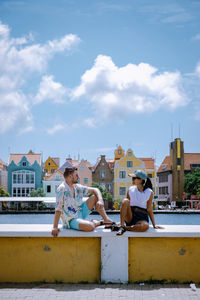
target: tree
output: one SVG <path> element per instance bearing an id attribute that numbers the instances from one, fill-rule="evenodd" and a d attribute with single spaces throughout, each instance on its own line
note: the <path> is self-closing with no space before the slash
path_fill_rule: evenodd
<path id="1" fill-rule="evenodd" d="M 104 189 L 101 187 L 103 186 L 101 186 L 97 183 L 94 182 L 93 181 L 92 186 L 98 188 L 102 194 L 102 195 L 104 202 L 107 201 L 112 201 L 113 199 L 111 194 Z"/>
<path id="2" fill-rule="evenodd" d="M 10 196 L 8 192 L 6 192 L 1 186 L 0 189 L 0 197 L 9 197 Z"/>
<path id="3" fill-rule="evenodd" d="M 46 196 L 43 189 L 41 188 L 36 189 L 38 190 L 32 190 L 30 194 L 31 197 L 45 197 Z"/>
<path id="4" fill-rule="evenodd" d="M 196 168 L 195 170 L 187 174 L 184 179 L 184 187 L 185 191 L 188 195 L 190 197 L 192 195 L 197 195 L 198 191 L 200 188 L 200 168 Z"/>

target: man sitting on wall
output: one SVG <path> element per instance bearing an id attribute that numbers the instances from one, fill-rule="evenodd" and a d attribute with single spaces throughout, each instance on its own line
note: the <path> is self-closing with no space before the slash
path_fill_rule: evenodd
<path id="1" fill-rule="evenodd" d="M 58 236 L 59 230 L 58 225 L 60 217 L 62 218 L 63 228 L 68 228 L 85 231 L 93 231 L 95 227 L 100 225 L 107 224 L 113 224 L 112 220 L 108 218 L 104 206 L 102 195 L 98 188 L 89 187 L 77 184 L 79 178 L 77 168 L 71 167 L 67 167 L 64 172 L 64 177 L 65 181 L 58 187 L 56 195 L 56 204 L 54 220 L 52 234 L 54 237 Z M 91 212 L 91 210 L 96 206 L 97 211 L 102 217 L 103 221 L 89 221 L 85 219 Z M 84 202 L 83 198 L 88 196 L 90 197 Z"/>

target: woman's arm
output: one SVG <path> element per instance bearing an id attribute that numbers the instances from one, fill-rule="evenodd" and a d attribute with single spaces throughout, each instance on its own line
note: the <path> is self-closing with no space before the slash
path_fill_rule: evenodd
<path id="1" fill-rule="evenodd" d="M 161 226 L 157 226 L 155 223 L 155 221 L 153 211 L 153 204 L 152 206 L 153 198 L 153 193 L 151 193 L 149 200 L 147 202 L 147 211 L 151 220 L 152 224 L 155 229 L 161 229 L 165 228 Z"/>

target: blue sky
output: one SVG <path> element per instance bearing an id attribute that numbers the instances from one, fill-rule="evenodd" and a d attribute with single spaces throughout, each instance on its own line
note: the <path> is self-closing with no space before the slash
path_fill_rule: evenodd
<path id="1" fill-rule="evenodd" d="M 45 160 L 48 156 L 59 157 L 62 164 L 67 156 L 77 159 L 78 155 L 94 164 L 99 155 L 105 154 L 107 158 L 113 158 L 116 145 L 120 145 L 127 151 L 130 147 L 137 157 L 154 157 L 158 166 L 169 152 L 169 144 L 172 138 L 182 137 L 185 152 L 199 152 L 200 146 L 199 132 L 200 128 L 200 1 L 118 0 L 108 1 L 66 0 L 27 1 L 0 0 L 0 158 L 6 162 L 10 153 L 26 153 L 31 149 L 37 153 L 42 152 Z"/>

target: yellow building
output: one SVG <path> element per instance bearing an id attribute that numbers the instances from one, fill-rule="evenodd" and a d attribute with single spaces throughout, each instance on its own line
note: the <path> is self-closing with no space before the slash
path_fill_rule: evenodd
<path id="1" fill-rule="evenodd" d="M 45 161 L 44 166 L 43 168 L 45 173 L 47 174 L 51 174 L 58 170 L 59 166 L 59 158 L 55 158 L 47 157 L 49 158 Z"/>
<path id="2" fill-rule="evenodd" d="M 132 149 L 128 149 L 126 155 L 123 149 L 122 149 L 120 145 L 115 151 L 115 155 L 114 176 L 114 199 L 122 199 L 127 196 L 127 192 L 132 182 L 131 177 L 128 176 L 129 173 L 132 173 L 139 169 L 144 171 L 145 173 L 146 171 L 147 176 L 150 177 L 153 185 L 154 187 L 155 181 L 155 174 L 154 159 L 150 158 L 137 158 L 133 153 Z"/>

